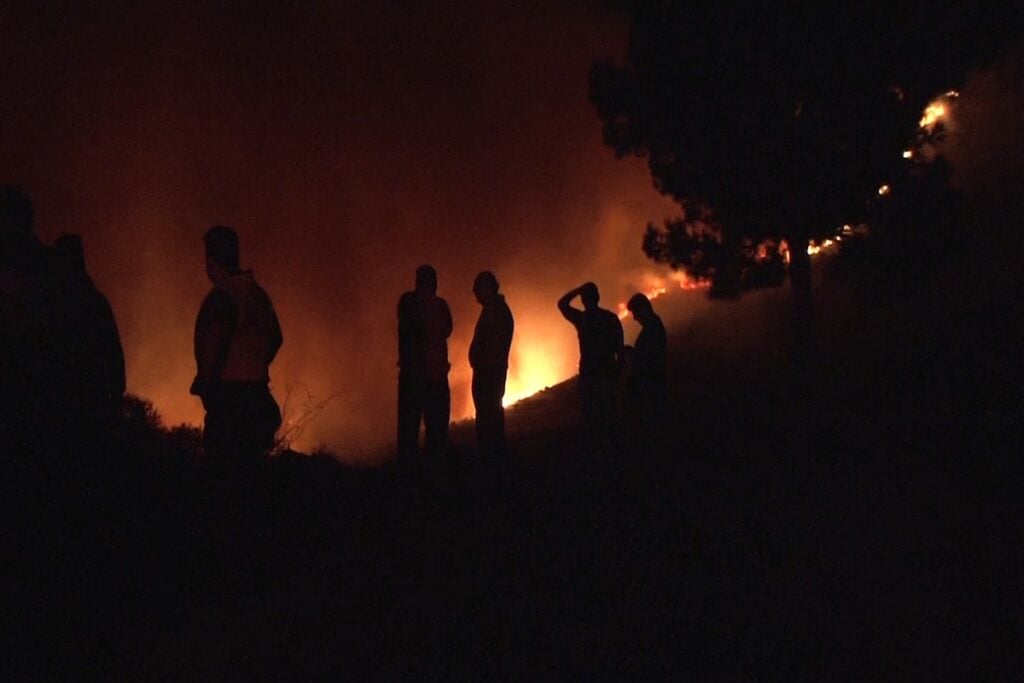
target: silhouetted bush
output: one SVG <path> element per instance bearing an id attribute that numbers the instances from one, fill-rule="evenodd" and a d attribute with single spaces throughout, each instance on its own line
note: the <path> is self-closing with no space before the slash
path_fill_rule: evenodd
<path id="1" fill-rule="evenodd" d="M 183 423 L 164 431 L 164 442 L 169 453 L 181 456 L 193 462 L 199 461 L 202 457 L 202 431 L 197 427 Z"/>

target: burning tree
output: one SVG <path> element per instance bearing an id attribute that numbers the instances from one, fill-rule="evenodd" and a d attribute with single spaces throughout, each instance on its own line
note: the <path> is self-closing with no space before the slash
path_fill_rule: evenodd
<path id="1" fill-rule="evenodd" d="M 923 110 L 932 97 L 962 79 L 971 65 L 994 55 L 1015 30 L 1017 10 L 1009 4 L 836 7 L 827 3 L 781 9 L 764 5 L 687 3 L 655 0 L 635 2 L 630 10 L 630 43 L 626 64 L 596 63 L 591 70 L 590 97 L 603 124 L 604 140 L 620 158 L 633 153 L 647 159 L 656 189 L 681 203 L 681 216 L 647 228 L 643 249 L 653 259 L 713 281 L 713 292 L 736 295 L 745 287 L 783 282 L 782 245 L 788 243 L 790 281 L 795 293 L 807 300 L 810 290 L 808 242 L 834 236 L 841 225 L 862 220 L 883 182 L 896 184 L 908 173 L 903 152 L 913 140 Z"/>

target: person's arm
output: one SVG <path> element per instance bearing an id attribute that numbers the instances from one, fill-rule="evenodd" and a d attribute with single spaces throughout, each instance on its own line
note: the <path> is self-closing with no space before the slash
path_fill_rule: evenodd
<path id="1" fill-rule="evenodd" d="M 116 403 L 120 401 L 126 389 L 126 377 L 124 353 L 117 326 L 109 301 L 104 296 L 102 300 L 104 307 L 104 350 L 107 356 L 105 366 L 108 370 L 110 398 Z"/>
<path id="2" fill-rule="evenodd" d="M 272 331 L 271 344 L 269 350 L 268 366 L 273 361 L 277 354 L 283 343 L 283 333 L 276 313 L 271 304 L 270 311 L 272 322 Z"/>
<path id="3" fill-rule="evenodd" d="M 500 341 L 503 357 L 507 363 L 509 353 L 514 332 L 514 320 L 510 310 L 506 305 L 501 308 L 500 315 Z"/>
<path id="4" fill-rule="evenodd" d="M 412 334 L 413 329 L 414 305 L 410 292 L 406 292 L 400 298 L 397 307 L 398 331 L 398 336 L 401 344 L 404 339 Z"/>
<path id="5" fill-rule="evenodd" d="M 226 359 L 231 337 L 237 324 L 238 310 L 227 294 L 219 290 L 214 290 L 203 303 L 197 318 L 194 339 L 194 349 L 197 366 L 197 373 L 190 389 L 191 393 L 202 397 L 219 377 L 223 364 Z"/>
<path id="6" fill-rule="evenodd" d="M 481 313 L 474 329 L 474 333 L 469 346 L 468 355 L 469 362 L 471 367 L 475 368 L 479 366 L 481 361 L 481 349 L 483 342 L 481 331 L 481 320 L 483 313 Z"/>
<path id="7" fill-rule="evenodd" d="M 261 286 L 258 288 L 260 303 L 266 313 L 266 324 L 268 335 L 267 357 L 265 361 L 268 366 L 272 363 L 283 343 L 283 335 L 278 318 L 271 299 L 266 291 Z"/>
<path id="8" fill-rule="evenodd" d="M 624 341 L 624 333 L 621 321 L 613 312 L 612 314 L 615 321 L 615 328 L 617 332 L 616 358 L 619 364 L 623 364 L 625 360 Z"/>
<path id="9" fill-rule="evenodd" d="M 408 369 L 421 362 L 422 334 L 414 292 L 405 292 L 400 298 L 397 309 L 398 325 L 398 366 Z"/>
<path id="10" fill-rule="evenodd" d="M 444 299 L 439 299 L 442 305 L 446 323 L 444 334 L 445 339 L 449 338 L 453 330 L 453 323 L 449 307 Z"/>
<path id="11" fill-rule="evenodd" d="M 574 308 L 570 304 L 573 299 L 580 294 L 582 287 L 576 287 L 565 294 L 558 300 L 557 305 L 560 312 L 568 321 L 575 323 L 583 312 L 582 310 Z"/>

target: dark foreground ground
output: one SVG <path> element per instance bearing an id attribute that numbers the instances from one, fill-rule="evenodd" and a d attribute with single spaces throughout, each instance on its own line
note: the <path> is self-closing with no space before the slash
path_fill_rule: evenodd
<path id="1" fill-rule="evenodd" d="M 497 472 L 478 466 L 467 427 L 455 430 L 453 462 L 411 470 L 346 468 L 326 457 L 285 457 L 220 480 L 143 429 L 119 435 L 86 487 L 75 482 L 5 492 L 6 641 L 11 674 L 55 680 L 265 680 L 465 678 L 637 678 L 720 680 L 1016 680 L 1024 672 L 1021 483 L 1018 307 L 1008 295 L 988 300 L 930 284 L 898 297 L 871 281 L 820 288 L 816 354 L 791 358 L 783 290 L 717 306 L 714 319 L 697 319 L 672 335 L 671 453 L 632 453 L 617 460 L 588 450 L 576 423 L 572 383 L 549 390 L 510 414 L 512 460 Z"/>

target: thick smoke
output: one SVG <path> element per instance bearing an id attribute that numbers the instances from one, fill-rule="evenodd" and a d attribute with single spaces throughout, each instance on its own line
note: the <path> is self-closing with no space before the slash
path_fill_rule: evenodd
<path id="1" fill-rule="evenodd" d="M 243 259 L 275 300 L 286 341 L 271 371 L 273 391 L 293 420 L 317 414 L 295 445 L 305 449 L 323 443 L 340 452 L 363 452 L 393 439 L 396 371 L 395 304 L 420 262 L 434 263 L 457 325 L 450 345 L 454 418 L 469 416 L 467 348 L 478 308 L 469 289 L 476 271 L 495 270 L 518 321 L 509 383 L 513 395 L 571 376 L 577 361 L 574 332 L 555 310 L 556 297 L 585 279 L 596 280 L 610 309 L 641 284 L 648 265 L 639 248 L 643 224 L 674 214 L 674 205 L 655 193 L 642 161 L 617 162 L 600 141 L 599 124 L 586 98 L 587 71 L 593 59 L 622 53 L 627 33 L 618 17 L 571 3 L 402 11 L 361 3 L 358 9 L 269 9 L 171 4 L 112 10 L 71 6 L 52 11 L 7 5 L 0 17 L 0 56 L 4 60 L 0 176 L 23 185 L 37 203 L 38 230 L 46 241 L 65 231 L 83 234 L 89 268 L 115 309 L 125 346 L 130 391 L 152 399 L 168 423 L 201 421 L 201 406 L 187 391 L 194 369 L 190 342 L 195 313 L 207 289 L 200 236 L 211 223 L 230 223 L 241 233 Z"/>
<path id="2" fill-rule="evenodd" d="M 948 133 L 940 148 L 953 166 L 953 184 L 965 194 L 968 212 L 966 225 L 975 259 L 966 266 L 972 269 L 964 274 L 974 283 L 974 289 L 983 295 L 986 287 L 1003 291 L 1019 285 L 1020 257 L 1017 250 L 1007 247 L 1018 240 L 1024 211 L 1024 194 L 1019 190 L 1024 173 L 1024 43 L 1018 43 L 995 63 L 972 73 L 962 87 L 950 120 Z"/>

